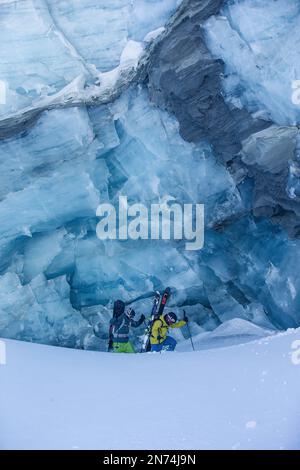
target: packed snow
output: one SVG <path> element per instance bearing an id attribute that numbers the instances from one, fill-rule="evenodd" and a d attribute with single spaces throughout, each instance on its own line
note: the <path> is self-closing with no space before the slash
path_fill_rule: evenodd
<path id="1" fill-rule="evenodd" d="M 132 355 L 73 350 L 14 341 L 6 341 L 6 365 L 0 365 L 1 386 L 0 391 L 0 449 L 7 449 L 300 449 L 300 409 L 299 402 L 300 380 L 299 350 L 292 350 L 300 336 L 300 330 L 291 330 L 274 336 L 231 347 L 192 352 L 189 340 L 185 344 L 185 352 L 136 354 Z"/>

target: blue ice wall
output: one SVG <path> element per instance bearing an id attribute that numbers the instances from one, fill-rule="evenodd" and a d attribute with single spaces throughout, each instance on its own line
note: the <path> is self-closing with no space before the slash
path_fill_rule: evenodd
<path id="1" fill-rule="evenodd" d="M 299 108 L 290 101 L 289 82 L 300 74 L 300 52 L 288 42 L 298 38 L 299 4 L 295 1 L 270 3 L 247 0 L 228 2 L 208 2 L 201 9 L 195 1 L 155 0 L 132 1 L 122 0 L 93 2 L 89 0 L 55 1 L 19 1 L 0 4 L 1 78 L 6 84 L 6 103 L 0 106 L 0 127 L 4 133 L 0 141 L 0 336 L 74 347 L 104 348 L 112 301 L 120 297 L 146 314 L 150 311 L 152 291 L 170 285 L 173 293 L 170 305 L 178 314 L 184 307 L 190 316 L 192 333 L 211 329 L 233 318 L 241 318 L 266 328 L 281 329 L 300 325 L 299 275 L 300 249 L 298 236 L 299 150 Z M 96 235 L 96 209 L 100 202 L 117 203 L 120 195 L 126 195 L 130 203 L 141 202 L 148 206 L 166 200 L 205 204 L 205 244 L 201 251 L 187 251 L 183 240 L 100 241 Z M 126 61 L 136 51 L 136 44 L 145 49 L 144 66 L 147 71 L 114 99 L 104 104 L 79 99 L 78 103 L 59 102 L 60 95 L 71 82 L 83 76 L 81 96 L 91 87 L 98 87 L 105 73 L 118 74 L 121 56 Z M 190 105 L 190 115 L 178 110 L 198 93 L 206 100 L 200 113 Z M 185 81 L 191 70 L 202 73 L 204 66 L 208 65 L 203 80 L 195 89 Z M 192 50 L 180 36 L 187 32 L 179 27 L 194 18 L 189 39 L 196 35 Z M 43 110 L 26 121 L 25 116 L 43 100 Z M 209 73 L 219 73 L 220 90 Z M 177 6 L 177 12 L 164 31 L 164 26 Z M 57 105 L 47 106 L 48 100 L 55 95 Z M 195 132 L 204 120 L 207 127 Z M 218 134 L 218 146 L 210 137 Z M 221 115 L 214 111 L 217 100 Z M 200 43 L 199 24 L 204 42 Z M 163 52 L 169 60 L 160 59 Z"/>

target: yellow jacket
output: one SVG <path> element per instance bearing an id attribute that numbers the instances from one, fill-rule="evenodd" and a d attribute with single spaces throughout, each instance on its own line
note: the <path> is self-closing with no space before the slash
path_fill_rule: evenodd
<path id="1" fill-rule="evenodd" d="M 180 328 L 187 324 L 186 323 L 183 319 L 169 326 L 165 321 L 163 315 L 158 318 L 160 319 L 155 320 L 152 326 L 150 339 L 150 343 L 153 344 L 159 344 L 163 342 L 166 338 L 168 333 L 168 329 L 171 328 Z"/>

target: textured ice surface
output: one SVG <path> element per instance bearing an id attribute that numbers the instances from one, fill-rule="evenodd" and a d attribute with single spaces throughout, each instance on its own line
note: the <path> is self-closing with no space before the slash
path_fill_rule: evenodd
<path id="1" fill-rule="evenodd" d="M 82 347 L 83 343 L 83 337 L 87 335 L 91 327 L 82 317 L 70 304 L 69 297 L 69 286 L 64 277 L 58 277 L 52 280 L 46 280 L 43 275 L 36 276 L 33 281 L 26 285 L 22 285 L 19 278 L 16 274 L 8 272 L 0 278 L 0 298 L 1 304 L 0 327 L 1 331 L 4 336 L 10 336 L 30 341 L 34 340 L 39 342 L 57 345 L 61 344 L 72 347 Z"/>
<path id="2" fill-rule="evenodd" d="M 97 146 L 102 147 L 94 138 L 86 110 L 71 109 L 60 111 L 55 111 L 43 114 L 36 126 L 29 131 L 26 136 L 0 142 L 1 165 L 3 169 L 1 173 L 1 226 L 0 249 L 5 249 L 9 243 L 15 241 L 23 236 L 30 236 L 34 233 L 57 228 L 67 222 L 81 217 L 93 215 L 99 201 L 98 193 L 87 170 L 92 161 L 96 156 Z"/>
<path id="3" fill-rule="evenodd" d="M 98 80 L 100 72 L 108 71 L 118 66 L 122 52 L 129 40 L 142 41 L 146 34 L 164 25 L 168 17 L 180 2 L 179 0 L 102 0 L 98 2 L 91 0 L 23 0 L 14 2 L 8 1 L 1 2 L 0 27 L 1 50 L 0 51 L 1 75 L 0 79 L 6 82 L 7 100 L 5 105 L 0 107 L 0 114 L 4 115 L 29 106 L 39 98 L 53 95 L 79 76 L 84 76 L 88 84 Z"/>
<path id="4" fill-rule="evenodd" d="M 225 66 L 222 82 L 222 93 L 225 97 L 228 106 L 233 110 L 247 110 L 255 115 L 273 121 L 276 125 L 251 135 L 242 141 L 242 154 L 243 169 L 254 181 L 253 213 L 257 216 L 269 217 L 284 227 L 292 237 L 299 237 L 299 224 L 300 220 L 298 192 L 299 180 L 299 154 L 298 150 L 299 130 L 300 109 L 297 97 L 297 88 L 299 84 L 300 70 L 299 35 L 300 13 L 299 3 L 295 0 L 262 2 L 255 0 L 238 0 L 225 3 L 220 13 L 209 18 L 204 25 L 206 43 L 215 58 L 223 59 Z M 240 162 L 235 161 L 235 173 L 241 174 Z"/>
<path id="5" fill-rule="evenodd" d="M 294 125 L 300 122 L 300 107 L 292 101 L 293 90 L 292 85 L 294 80 L 299 80 L 300 74 L 300 6 L 298 0 L 278 0 L 274 1 L 246 0 L 236 0 L 225 4 L 219 15 L 209 18 L 206 23 L 206 37 L 208 46 L 215 56 L 224 60 L 226 67 L 226 75 L 223 83 L 225 92 L 230 102 L 237 107 L 245 107 L 254 112 L 259 111 L 270 117 L 275 122 L 280 125 Z"/>
<path id="6" fill-rule="evenodd" d="M 225 220 L 241 217 L 247 208 L 247 190 L 244 197 L 223 165 L 217 162 L 209 146 L 186 143 L 179 135 L 177 121 L 149 104 L 146 90 L 132 90 L 108 108 L 74 109 L 54 111 L 43 114 L 36 125 L 23 137 L 3 141 L 1 147 L 4 163 L 9 151 L 11 167 L 4 168 L 1 210 L 2 283 L 7 284 L 7 271 L 12 272 L 19 287 L 12 290 L 9 305 L 5 304 L 1 330 L 3 336 L 18 337 L 56 343 L 78 345 L 104 348 L 104 343 L 97 343 L 89 326 L 97 326 L 97 335 L 104 339 L 109 318 L 106 306 L 111 300 L 120 297 L 128 301 L 169 284 L 174 290 L 173 307 L 184 305 L 191 318 L 192 333 L 197 334 L 199 325 L 210 330 L 225 321 L 236 317 L 251 321 L 265 328 L 296 325 L 299 320 L 297 296 L 299 281 L 296 267 L 299 255 L 299 242 L 290 240 L 279 230 L 266 223 L 245 219 L 220 232 L 213 230 Z M 147 241 L 103 242 L 96 237 L 96 207 L 100 200 L 116 203 L 120 194 L 127 195 L 129 202 L 142 201 L 146 204 L 171 197 L 183 202 L 206 202 L 206 244 L 201 252 L 186 252 L 182 242 Z M 27 292 L 31 292 L 37 281 L 45 286 L 44 300 L 36 299 L 34 305 L 26 300 Z M 44 312 L 44 302 L 56 311 L 55 321 L 46 313 L 44 321 L 36 321 L 37 312 Z M 65 283 L 62 304 L 52 293 L 57 281 Z M 148 313 L 151 304 L 150 298 L 135 303 L 136 311 Z M 83 314 L 80 322 L 70 303 Z M 20 291 L 25 308 L 19 309 Z M 77 341 L 71 334 L 78 327 Z M 64 322 L 66 335 L 60 332 Z"/>
<path id="7" fill-rule="evenodd" d="M 71 54 L 67 45 L 62 39 L 51 17 L 46 3 L 42 0 L 26 0 L 22 1 L 1 3 L 0 27 L 1 49 L 1 79 L 6 82 L 7 92 L 7 104 L 0 107 L 1 114 L 12 112 L 33 102 L 37 97 L 52 94 L 64 86 L 77 76 L 85 72 L 85 66 L 75 54 Z"/>
<path id="8" fill-rule="evenodd" d="M 45 2 L 25 0 L 21 2 L 1 2 L 0 7 L 6 20 L 0 34 L 9 47 L 20 43 L 20 61 L 15 67 L 13 51 L 3 50 L 3 78 L 10 82 L 7 104 L 0 107 L 2 114 L 13 113 L 9 120 L 1 120 L 0 168 L 0 332 L 2 336 L 56 344 L 104 350 L 112 303 L 117 297 L 132 303 L 137 312 L 149 314 L 153 289 L 172 288 L 171 308 L 181 316 L 183 308 L 188 312 L 192 335 L 205 334 L 227 321 L 227 334 L 252 323 L 254 332 L 299 326 L 300 209 L 299 130 L 294 126 L 292 108 L 287 108 L 284 120 L 279 112 L 286 92 L 279 62 L 276 74 L 269 64 L 273 48 L 279 51 L 278 31 L 283 32 L 296 19 L 298 10 L 291 0 L 284 11 L 281 0 L 277 2 L 263 29 L 253 12 L 267 13 L 254 1 L 230 2 L 219 15 L 220 0 L 210 0 L 200 5 L 196 0 L 185 0 L 172 22 L 162 28 L 178 1 L 115 2 L 82 0 Z M 147 205 L 168 200 L 205 204 L 205 246 L 200 252 L 187 252 L 183 241 L 100 241 L 96 236 L 96 209 L 100 201 L 117 204 L 119 195 L 127 195 L 129 204 L 139 201 Z M 222 23 L 239 25 L 245 36 L 254 36 L 266 46 L 265 76 L 274 82 L 274 90 L 267 88 L 250 59 L 239 52 L 234 40 L 236 29 L 227 37 L 221 27 Z M 115 94 L 101 106 L 86 98 L 99 93 L 99 83 L 111 89 L 128 64 L 136 64 L 144 46 L 144 37 L 151 42 L 137 76 L 118 98 Z M 206 32 L 207 44 L 217 56 L 216 48 L 224 53 L 228 43 L 232 54 L 225 57 L 227 80 L 221 81 L 223 65 L 212 56 L 204 41 L 204 30 L 198 27 L 213 14 Z M 267 112 L 276 122 L 259 120 L 251 115 L 252 110 Z M 244 60 L 249 68 L 247 76 L 235 70 L 234 60 Z M 31 110 L 44 95 L 44 104 L 32 117 Z M 30 111 L 23 113 L 21 126 L 14 112 L 25 107 Z M 59 109 L 48 106 L 53 92 Z M 233 75 L 241 86 L 229 88 Z M 75 87 L 79 91 L 70 108 L 68 97 L 74 97 Z M 177 331 L 176 338 L 182 341 L 186 333 Z M 268 40 L 262 40 L 265 30 L 270 30 Z M 26 77 L 26 90 L 18 88 Z M 251 26 L 244 19 L 245 10 Z"/>

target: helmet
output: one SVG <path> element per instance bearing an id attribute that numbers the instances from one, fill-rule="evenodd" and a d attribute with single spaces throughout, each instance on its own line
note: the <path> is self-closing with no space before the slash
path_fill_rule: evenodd
<path id="1" fill-rule="evenodd" d="M 121 300 L 116 300 L 114 303 L 113 311 L 113 315 L 114 317 L 118 317 L 124 313 L 125 309 L 125 303 Z"/>
<path id="2" fill-rule="evenodd" d="M 177 322 L 177 317 L 175 313 L 174 312 L 170 312 L 164 315 L 164 319 L 167 324 L 168 325 L 169 325 L 173 324 Z"/>
<path id="3" fill-rule="evenodd" d="M 126 311 L 126 315 L 129 319 L 133 319 L 135 315 L 135 311 L 131 308 L 130 308 Z"/>

